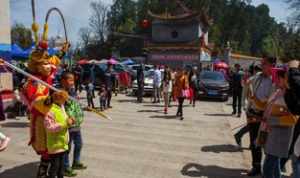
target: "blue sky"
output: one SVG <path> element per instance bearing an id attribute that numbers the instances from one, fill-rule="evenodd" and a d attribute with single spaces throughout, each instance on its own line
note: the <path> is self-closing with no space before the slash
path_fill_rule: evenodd
<path id="1" fill-rule="evenodd" d="M 289 16 L 291 12 L 289 8 L 288 4 L 285 3 L 284 0 L 252 0 L 252 3 L 257 6 L 258 5 L 263 3 L 268 5 L 270 9 L 270 16 L 276 17 L 275 18 L 276 20 L 280 22 L 285 22 L 287 21 L 287 17 Z"/>
<path id="2" fill-rule="evenodd" d="M 70 37 L 69 37 L 74 44 L 78 38 L 78 30 L 82 27 L 88 27 L 88 20 L 91 13 L 89 7 L 89 3 L 95 0 L 36 0 L 37 22 L 38 20 L 39 24 L 44 24 L 44 19 L 46 15 L 47 10 L 52 7 L 58 7 L 63 13 L 66 19 L 68 33 Z M 11 23 L 19 22 L 24 24 L 28 27 L 30 27 L 32 22 L 31 4 L 31 0 L 11 0 Z M 264 3 L 270 6 L 270 15 L 274 17 L 278 21 L 282 22 L 286 22 L 289 12 L 288 5 L 281 0 L 252 0 L 254 5 L 258 5 Z M 63 36 L 63 29 L 59 16 L 53 14 L 50 19 L 50 27 L 49 31 L 50 35 L 59 35 Z M 111 4 L 112 0 L 101 0 L 107 4 Z"/>

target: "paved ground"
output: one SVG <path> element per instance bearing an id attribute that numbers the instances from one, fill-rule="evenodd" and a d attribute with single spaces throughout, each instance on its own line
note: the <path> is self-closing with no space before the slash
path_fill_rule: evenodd
<path id="1" fill-rule="evenodd" d="M 78 172 L 77 178 L 170 178 L 191 177 L 214 178 L 238 178 L 243 177 L 244 170 L 248 168 L 248 159 L 245 155 L 242 150 L 235 147 L 231 129 L 232 125 L 228 114 L 224 114 L 224 108 L 230 112 L 227 105 L 220 102 L 202 101 L 194 108 L 188 105 L 184 108 L 185 120 L 181 121 L 174 116 L 176 108 L 172 107 L 169 115 L 164 115 L 162 105 L 157 104 L 153 104 L 148 100 L 142 104 L 136 104 L 134 98 L 119 95 L 113 99 L 113 104 L 114 108 L 107 112 L 110 114 L 114 121 L 109 121 L 98 118 L 93 113 L 87 113 L 85 122 L 83 126 L 84 143 L 84 147 L 82 155 L 83 162 L 88 165 L 88 170 Z M 0 178 L 34 178 L 35 171 L 38 163 L 38 158 L 30 147 L 26 146 L 28 141 L 28 125 L 25 119 L 18 120 L 9 120 L 2 124 L 1 131 L 12 137 L 12 141 L 8 150 L 1 153 L 0 162 Z"/>

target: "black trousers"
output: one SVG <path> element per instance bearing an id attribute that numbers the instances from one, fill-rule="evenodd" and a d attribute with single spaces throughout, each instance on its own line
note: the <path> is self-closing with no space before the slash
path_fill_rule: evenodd
<path id="1" fill-rule="evenodd" d="M 256 123 L 249 123 L 248 125 L 250 136 L 250 146 L 252 158 L 252 167 L 256 169 L 261 169 L 262 153 L 262 147 L 256 145 L 256 138 L 257 140 L 260 124 L 260 122 Z"/>
<path id="2" fill-rule="evenodd" d="M 235 135 L 236 137 L 240 139 L 248 132 L 249 132 L 249 128 L 247 124 L 246 126 L 242 127 Z"/>
<path id="3" fill-rule="evenodd" d="M 96 108 L 94 106 L 93 97 L 94 96 L 87 96 L 88 106 L 89 107 Z"/>
<path id="4" fill-rule="evenodd" d="M 77 91 L 81 92 L 82 88 L 81 87 L 81 83 L 79 79 L 75 81 L 75 89 L 76 93 Z"/>
<path id="5" fill-rule="evenodd" d="M 54 154 L 50 155 L 50 165 L 49 174 L 49 178 L 63 178 L 64 176 L 64 155 L 67 153 L 63 152 L 62 153 Z"/>
<path id="6" fill-rule="evenodd" d="M 239 114 L 241 113 L 242 101 L 242 89 L 235 89 L 237 90 L 233 90 L 233 106 L 232 104 L 233 108 L 233 112 L 235 113 L 238 112 Z"/>
<path id="7" fill-rule="evenodd" d="M 183 116 L 183 109 L 184 97 L 178 97 L 178 104 L 177 115 L 179 116 Z"/>
<path id="8" fill-rule="evenodd" d="M 107 89 L 107 103 L 106 101 L 107 107 L 108 107 L 112 106 L 110 105 L 112 96 L 112 89 Z"/>
<path id="9" fill-rule="evenodd" d="M 144 87 L 142 84 L 138 84 L 137 96 L 137 100 L 138 102 L 142 102 L 143 101 Z"/>
<path id="10" fill-rule="evenodd" d="M 50 165 L 50 160 L 48 159 L 44 159 L 46 158 L 41 157 L 40 164 L 38 168 L 37 177 L 38 178 L 48 178 L 48 169 Z"/>
<path id="11" fill-rule="evenodd" d="M 100 109 L 103 109 L 101 110 L 105 109 L 106 105 L 106 98 L 105 97 L 101 97 L 100 95 Z"/>

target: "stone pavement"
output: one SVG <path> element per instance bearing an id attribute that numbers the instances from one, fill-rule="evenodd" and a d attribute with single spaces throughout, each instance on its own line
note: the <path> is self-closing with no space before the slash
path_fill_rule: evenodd
<path id="1" fill-rule="evenodd" d="M 113 108 L 107 112 L 114 120 L 110 121 L 99 118 L 94 113 L 86 113 L 86 117 L 82 129 L 84 142 L 84 146 L 82 154 L 82 161 L 88 165 L 88 169 L 84 171 L 79 171 L 77 178 L 171 178 L 190 177 L 213 178 L 242 178 L 246 169 L 249 168 L 249 162 L 242 150 L 234 146 L 235 145 L 228 114 L 224 114 L 224 107 L 228 107 L 224 102 L 200 101 L 195 108 L 191 107 L 186 101 L 184 110 L 185 120 L 181 121 L 174 116 L 176 112 L 176 107 L 172 107 L 168 115 L 164 115 L 162 104 L 152 104 L 148 98 L 144 104 L 136 104 L 135 98 L 119 95 L 113 98 Z M 27 144 L 28 140 L 28 125 L 25 117 L 18 120 L 9 120 L 1 124 L 1 131 L 13 138 L 11 143 L 6 151 L 0 153 L 0 178 L 34 178 L 38 162 L 38 157 Z"/>

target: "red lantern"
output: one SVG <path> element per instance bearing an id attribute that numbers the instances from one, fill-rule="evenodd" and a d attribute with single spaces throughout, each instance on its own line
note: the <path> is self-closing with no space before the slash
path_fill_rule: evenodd
<path id="1" fill-rule="evenodd" d="M 145 28 L 145 29 L 150 27 L 150 21 L 146 19 L 145 18 L 142 22 L 142 27 Z"/>

